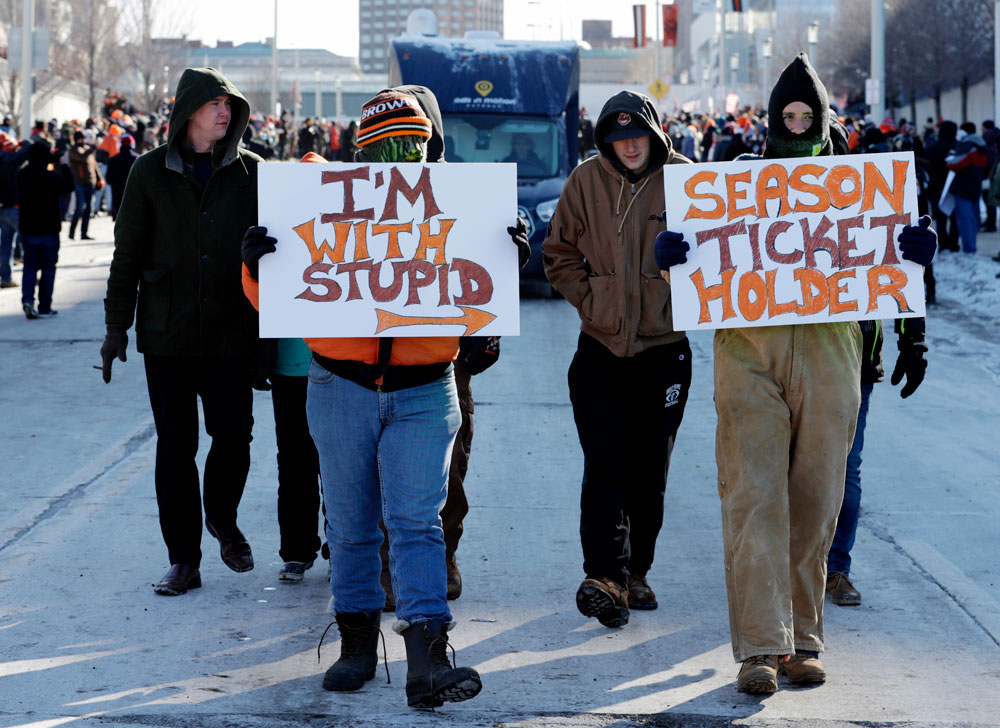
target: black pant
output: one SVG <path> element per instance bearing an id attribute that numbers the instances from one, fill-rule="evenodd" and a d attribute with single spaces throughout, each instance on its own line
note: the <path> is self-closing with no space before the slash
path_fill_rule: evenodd
<path id="1" fill-rule="evenodd" d="M 473 438 L 473 420 L 474 404 L 470 384 L 471 376 L 461 363 L 456 362 L 454 371 L 462 421 L 453 447 L 449 470 L 447 499 L 441 511 L 442 524 L 447 555 L 452 555 L 456 552 L 458 544 L 463 532 L 463 521 L 469 510 L 469 506 L 464 488 L 464 481 L 467 473 Z"/>
<path id="2" fill-rule="evenodd" d="M 212 438 L 205 464 L 203 501 L 206 520 L 221 528 L 234 527 L 249 468 L 252 416 L 251 370 L 246 361 L 237 358 L 162 356 L 148 354 L 144 356 L 148 391 L 157 432 L 155 479 L 160 525 L 171 564 L 182 563 L 200 566 L 202 525 L 199 480 L 196 458 L 199 435 L 197 400 L 201 397 L 206 432 Z"/>
<path id="3" fill-rule="evenodd" d="M 274 415 L 277 448 L 278 490 L 277 508 L 280 537 L 279 555 L 283 561 L 311 562 L 317 557 L 321 544 L 318 532 L 320 505 L 319 470 L 318 453 L 309 432 L 306 411 L 308 376 L 285 376 L 273 374 L 269 378 L 272 386 L 271 393 Z"/>
<path id="4" fill-rule="evenodd" d="M 584 571 L 588 577 L 609 577 L 624 585 L 629 575 L 645 576 L 653 561 L 656 539 L 662 524 L 664 497 L 670 454 L 686 403 L 691 379 L 691 350 L 687 339 L 645 350 L 635 357 L 617 357 L 589 335 L 582 333 L 568 374 L 571 403 L 585 460 L 582 486 L 580 531 L 584 557 Z"/>
<path id="5" fill-rule="evenodd" d="M 944 213 L 935 205 L 933 206 L 934 214 L 935 228 L 938 235 L 939 248 L 946 250 L 959 251 L 957 227 L 953 216 Z"/>

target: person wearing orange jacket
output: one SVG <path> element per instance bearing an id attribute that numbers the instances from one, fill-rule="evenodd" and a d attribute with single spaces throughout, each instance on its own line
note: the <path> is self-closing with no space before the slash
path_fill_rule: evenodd
<path id="1" fill-rule="evenodd" d="M 335 620 L 341 635 L 341 657 L 325 672 L 323 688 L 336 691 L 356 691 L 375 675 L 380 620 L 386 597 L 380 582 L 382 533 L 378 524 L 383 518 L 390 542 L 392 580 L 396 598 L 396 630 L 405 640 L 408 668 L 406 688 L 408 705 L 421 709 L 473 698 L 482 689 L 480 675 L 470 667 L 452 667 L 445 655 L 452 618 L 446 597 L 445 548 L 439 514 L 447 495 L 448 466 L 461 419 L 453 369 L 459 350 L 459 337 L 352 338 L 305 338 L 312 352 L 307 399 L 308 424 L 319 454 L 331 564 L 331 589 L 335 602 Z M 363 162 L 437 161 L 443 154 L 440 115 L 434 95 L 422 86 L 385 89 L 363 106 L 358 141 Z M 257 306 L 257 272 L 261 256 L 274 251 L 277 241 L 262 227 L 248 229 L 243 246 L 243 282 L 247 297 Z"/>

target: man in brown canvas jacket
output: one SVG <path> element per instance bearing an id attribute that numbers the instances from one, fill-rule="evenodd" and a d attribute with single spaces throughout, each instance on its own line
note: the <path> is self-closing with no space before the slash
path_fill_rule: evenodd
<path id="1" fill-rule="evenodd" d="M 568 178 L 542 248 L 547 279 L 579 312 L 582 330 L 569 374 L 570 398 L 585 460 L 582 487 L 580 529 L 586 577 L 576 594 L 580 612 L 612 628 L 626 625 L 631 609 L 656 609 L 656 596 L 646 581 L 662 521 L 667 469 L 675 435 L 682 419 L 691 378 L 691 351 L 685 334 L 672 328 L 669 287 L 653 257 L 654 240 L 664 226 L 663 164 L 691 163 L 675 152 L 663 132 L 653 103 L 644 95 L 623 91 L 607 101 L 597 122 L 595 137 L 600 154 L 581 163 Z"/>
<path id="2" fill-rule="evenodd" d="M 84 132 L 79 130 L 74 133 L 74 143 L 69 150 L 69 160 L 74 184 L 75 206 L 68 237 L 74 240 L 77 223 L 81 224 L 81 240 L 91 239 L 88 233 L 92 200 L 94 190 L 102 188 L 105 183 L 96 162 L 96 146 L 87 142 Z"/>

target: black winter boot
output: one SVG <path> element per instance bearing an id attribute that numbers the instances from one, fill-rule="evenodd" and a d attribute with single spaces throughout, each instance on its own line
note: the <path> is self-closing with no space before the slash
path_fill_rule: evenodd
<path id="1" fill-rule="evenodd" d="M 474 697 L 482 690 L 481 678 L 476 670 L 466 667 L 457 668 L 449 662 L 446 651 L 448 646 L 447 627 L 441 620 L 415 623 L 402 632 L 405 643 L 408 667 L 406 689 L 408 706 L 424 709 L 431 709 L 446 702 L 460 702 Z"/>
<path id="2" fill-rule="evenodd" d="M 323 688 L 330 691 L 354 691 L 360 689 L 365 681 L 373 679 L 377 665 L 377 646 L 380 629 L 381 610 L 369 613 L 336 613 L 335 618 L 341 637 L 341 656 L 326 672 L 323 681 Z"/>

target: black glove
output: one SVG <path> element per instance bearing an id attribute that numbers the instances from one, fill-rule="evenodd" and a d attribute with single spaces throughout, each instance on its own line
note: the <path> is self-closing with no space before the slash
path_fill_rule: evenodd
<path id="1" fill-rule="evenodd" d="M 277 362 L 278 340 L 273 338 L 261 338 L 257 343 L 252 385 L 253 389 L 261 391 L 270 391 L 271 385 L 269 378 L 273 372 Z"/>
<path id="2" fill-rule="evenodd" d="M 684 239 L 683 234 L 665 230 L 658 234 L 654 246 L 654 254 L 655 260 L 660 270 L 667 270 L 671 267 L 686 262 L 687 258 L 687 253 L 690 249 L 689 245 Z"/>
<path id="3" fill-rule="evenodd" d="M 472 337 L 461 337 L 459 354 L 457 359 L 472 376 L 484 371 L 497 362 L 500 352 L 500 336 L 470 336 Z"/>
<path id="4" fill-rule="evenodd" d="M 519 269 L 523 268 L 529 260 L 531 255 L 531 250 L 527 230 L 526 222 L 518 216 L 516 226 L 508 226 L 507 231 L 518 250 L 518 263 Z"/>
<path id="5" fill-rule="evenodd" d="M 256 226 L 248 228 L 243 240 L 241 250 L 242 258 L 254 280 L 258 279 L 260 258 L 264 255 L 275 251 L 277 242 L 276 238 L 268 236 L 266 227 Z"/>
<path id="6" fill-rule="evenodd" d="M 901 397 L 905 399 L 914 393 L 924 379 L 927 363 L 925 356 L 927 349 L 924 332 L 924 319 L 920 318 L 897 320 L 895 327 L 896 332 L 899 336 L 897 344 L 899 352 L 896 363 L 890 379 L 892 386 L 898 385 L 905 376 L 906 381 L 900 393 Z"/>
<path id="7" fill-rule="evenodd" d="M 104 383 L 110 383 L 111 377 L 112 362 L 116 357 L 123 362 L 127 361 L 126 351 L 128 342 L 127 327 L 119 325 L 108 324 L 106 328 L 106 335 L 100 350 L 102 361 L 102 371 Z"/>
<path id="8" fill-rule="evenodd" d="M 930 215 L 925 215 L 918 220 L 918 226 L 904 226 L 897 239 L 903 259 L 911 261 L 926 267 L 931 263 L 937 248 L 937 234 L 929 228 L 931 220 Z"/>

